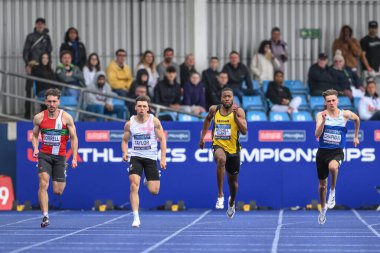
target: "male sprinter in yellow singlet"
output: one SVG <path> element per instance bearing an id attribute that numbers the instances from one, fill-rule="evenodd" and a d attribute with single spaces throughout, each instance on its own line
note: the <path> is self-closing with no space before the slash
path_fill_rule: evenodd
<path id="1" fill-rule="evenodd" d="M 214 105 L 210 107 L 209 112 L 204 122 L 204 124 L 199 145 L 202 150 L 204 147 L 204 138 L 211 124 L 212 119 L 214 118 L 212 137 L 213 142 L 212 143 L 213 152 L 217 165 L 217 173 L 218 195 L 216 206 L 217 209 L 224 209 L 224 203 L 223 184 L 225 169 L 228 173 L 228 182 L 230 190 L 230 196 L 228 200 L 228 206 L 227 215 L 231 220 L 235 213 L 235 200 L 238 188 L 238 176 L 240 168 L 240 151 L 241 147 L 239 141 L 239 133 L 246 134 L 247 132 L 247 124 L 244 110 L 236 105 L 233 100 L 234 96 L 232 89 L 228 88 L 223 88 L 221 96 L 221 105 Z"/>

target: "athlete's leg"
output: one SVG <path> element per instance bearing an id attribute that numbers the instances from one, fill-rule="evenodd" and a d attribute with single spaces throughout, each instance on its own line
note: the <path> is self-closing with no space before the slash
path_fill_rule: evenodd
<path id="1" fill-rule="evenodd" d="M 130 174 L 129 178 L 130 182 L 130 200 L 133 213 L 134 212 L 138 212 L 139 206 L 139 197 L 138 193 L 140 184 L 141 178 L 139 175 L 135 174 Z"/>
<path id="2" fill-rule="evenodd" d="M 160 187 L 160 181 L 158 180 L 152 180 L 147 182 L 147 187 L 150 193 L 154 194 L 152 195 L 157 195 L 159 193 Z"/>
<path id="3" fill-rule="evenodd" d="M 327 183 L 328 179 L 327 178 L 322 180 L 320 178 L 319 181 L 319 185 L 318 189 L 320 201 L 322 209 L 325 208 L 326 204 L 327 185 Z"/>
<path id="4" fill-rule="evenodd" d="M 66 184 L 66 182 L 63 182 L 53 181 L 53 190 L 54 194 L 58 195 L 62 195 L 64 191 Z"/>
<path id="5" fill-rule="evenodd" d="M 328 167 L 331 174 L 331 184 L 330 189 L 334 191 L 336 187 L 338 173 L 339 163 L 335 160 L 331 160 L 328 166 Z"/>
<path id="6" fill-rule="evenodd" d="M 48 195 L 47 191 L 49 186 L 49 181 L 50 177 L 48 173 L 46 172 L 42 172 L 40 173 L 39 174 L 39 185 L 38 196 L 41 210 L 43 214 L 47 214 L 48 212 Z"/>
<path id="7" fill-rule="evenodd" d="M 230 191 L 230 195 L 229 204 L 231 206 L 233 205 L 235 201 L 238 188 L 238 175 L 232 175 L 228 173 L 228 182 Z"/>
<path id="8" fill-rule="evenodd" d="M 225 174 L 226 156 L 225 151 L 221 148 L 219 148 L 215 150 L 214 153 L 215 160 L 217 164 L 217 180 L 218 192 L 218 196 L 219 198 L 224 196 L 223 191 L 224 176 Z"/>

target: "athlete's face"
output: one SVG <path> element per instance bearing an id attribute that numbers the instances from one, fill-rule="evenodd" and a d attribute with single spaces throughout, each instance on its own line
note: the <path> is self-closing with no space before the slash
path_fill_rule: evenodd
<path id="1" fill-rule="evenodd" d="M 328 110 L 332 110 L 337 108 L 338 103 L 338 99 L 336 95 L 330 95 L 325 97 L 325 104 Z"/>
<path id="2" fill-rule="evenodd" d="M 137 115 L 146 115 L 148 113 L 149 109 L 149 107 L 148 102 L 144 101 L 138 101 L 135 106 L 135 109 L 137 113 Z"/>
<path id="3" fill-rule="evenodd" d="M 55 96 L 49 95 L 45 100 L 45 104 L 47 107 L 47 108 L 50 113 L 54 113 L 58 108 L 59 104 L 59 98 Z"/>
<path id="4" fill-rule="evenodd" d="M 228 90 L 223 92 L 221 98 L 221 102 L 224 108 L 228 109 L 232 107 L 233 103 L 233 92 Z"/>

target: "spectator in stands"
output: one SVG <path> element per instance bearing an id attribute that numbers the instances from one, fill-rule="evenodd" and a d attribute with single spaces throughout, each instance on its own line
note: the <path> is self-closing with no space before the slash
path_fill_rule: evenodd
<path id="1" fill-rule="evenodd" d="M 48 34 L 49 30 L 45 27 L 45 19 L 40 17 L 36 19 L 35 24 L 34 31 L 27 35 L 23 50 L 23 57 L 25 64 L 26 75 L 31 75 L 32 67 L 38 63 L 42 54 L 47 52 L 51 57 L 52 47 L 51 40 Z M 33 80 L 26 79 L 26 83 L 25 88 L 27 98 L 31 98 L 32 94 Z M 25 111 L 24 118 L 31 118 L 31 104 L 29 101 L 25 101 Z"/>
<path id="2" fill-rule="evenodd" d="M 380 81 L 380 39 L 378 36 L 378 21 L 370 21 L 368 24 L 368 28 L 369 32 L 368 35 L 361 39 L 360 43 L 362 50 L 362 64 L 364 72 L 364 76 L 366 77 L 370 76 L 376 78 L 378 84 Z M 377 85 L 377 92 L 380 93 L 380 85 Z"/>
<path id="3" fill-rule="evenodd" d="M 279 28 L 277 27 L 273 27 L 271 33 L 271 47 L 274 57 L 280 62 L 280 66 L 278 69 L 284 72 L 284 64 L 288 59 L 287 43 L 282 40 L 281 39 L 281 32 Z"/>
<path id="4" fill-rule="evenodd" d="M 137 85 L 137 87 L 133 90 L 133 94 L 132 91 L 130 92 L 129 97 L 135 99 L 140 96 L 148 96 L 148 92 L 147 87 L 146 85 Z M 135 102 L 133 103 L 128 102 L 128 107 L 130 114 L 131 115 L 129 116 L 136 115 L 135 104 L 136 104 Z M 150 112 L 152 109 L 153 108 L 150 108 Z"/>
<path id="5" fill-rule="evenodd" d="M 310 90 L 310 96 L 322 96 L 323 92 L 329 89 L 333 89 L 337 90 L 337 81 L 330 66 L 328 66 L 328 56 L 324 53 L 320 53 L 318 57 L 317 63 L 313 64 L 309 69 L 308 77 L 308 81 Z"/>
<path id="6" fill-rule="evenodd" d="M 298 112 L 298 108 L 302 101 L 302 97 L 295 97 L 293 98 L 291 93 L 289 89 L 283 85 L 284 83 L 284 75 L 282 71 L 278 70 L 274 72 L 274 81 L 270 82 L 267 90 L 266 97 L 269 98 L 272 104 L 271 111 L 276 112 L 287 112 L 290 114 L 293 112 Z"/>
<path id="7" fill-rule="evenodd" d="M 145 86 L 147 89 L 148 91 L 149 85 L 149 74 L 147 70 L 143 68 L 144 69 L 139 69 L 137 72 L 135 80 L 132 83 L 129 92 L 128 97 L 133 98 L 134 98 L 135 95 L 135 91 L 138 86 Z M 134 102 L 133 107 L 135 104 Z"/>
<path id="8" fill-rule="evenodd" d="M 274 56 L 272 52 L 271 45 L 271 41 L 265 40 L 263 41 L 262 41 L 258 50 L 258 53 L 253 56 L 251 60 L 251 65 L 250 67 L 255 79 L 261 84 L 262 84 L 264 80 L 273 81 L 274 70 L 280 68 L 280 63 Z"/>
<path id="9" fill-rule="evenodd" d="M 124 63 L 127 55 L 127 52 L 123 49 L 119 49 L 115 52 L 116 60 L 112 61 L 108 66 L 106 71 L 108 80 L 113 92 L 123 97 L 127 97 L 129 88 L 130 88 L 132 81 L 132 76 L 130 66 Z"/>
<path id="10" fill-rule="evenodd" d="M 85 81 L 83 75 L 83 74 L 79 68 L 79 67 L 72 64 L 72 56 L 70 51 L 62 51 L 60 55 L 60 57 L 61 63 L 57 66 L 56 70 L 57 80 L 64 83 L 77 86 L 80 87 L 85 87 Z M 64 96 L 74 96 L 78 98 L 80 91 L 76 89 L 68 88 L 64 88 L 62 94 Z"/>
<path id="11" fill-rule="evenodd" d="M 220 72 L 217 77 L 217 83 L 215 88 L 213 89 L 207 88 L 206 86 L 206 98 L 210 98 L 207 100 L 206 101 L 206 105 L 208 108 L 213 105 L 217 105 L 221 104 L 221 95 L 222 91 L 228 84 L 228 74 L 225 72 Z"/>
<path id="12" fill-rule="evenodd" d="M 354 96 L 355 97 L 362 97 L 364 94 L 364 87 L 361 80 L 355 72 L 349 67 L 345 66 L 345 61 L 339 49 L 334 56 L 333 74 L 337 80 L 337 89 L 352 100 Z"/>
<path id="13" fill-rule="evenodd" d="M 175 67 L 177 75 L 176 78 L 177 82 L 180 83 L 180 68 L 178 64 L 173 61 L 174 55 L 174 50 L 171 48 L 169 47 L 165 49 L 163 53 L 164 59 L 162 62 L 157 65 L 157 70 L 159 77 L 159 81 L 163 80 L 166 75 L 166 71 L 167 67 L 171 66 Z"/>
<path id="14" fill-rule="evenodd" d="M 61 45 L 60 49 L 60 53 L 64 51 L 70 51 L 72 55 L 73 59 L 72 63 L 77 66 L 82 70 L 85 65 L 87 60 L 86 55 L 86 50 L 85 46 L 80 40 L 77 29 L 73 27 L 71 27 L 66 31 L 64 41 Z"/>
<path id="15" fill-rule="evenodd" d="M 188 112 L 193 112 L 191 113 L 199 114 L 206 111 L 205 109 L 206 105 L 205 98 L 205 89 L 203 83 L 201 82 L 201 78 L 199 73 L 195 72 L 193 72 L 190 77 L 189 81 L 185 83 L 183 89 L 184 89 L 183 102 L 182 104 L 186 106 L 190 106 L 190 109 L 188 109 Z"/>
<path id="16" fill-rule="evenodd" d="M 174 66 L 170 66 L 166 68 L 166 73 L 164 79 L 157 84 L 154 91 L 155 96 L 154 97 L 156 103 L 159 104 L 170 107 L 176 110 L 180 110 L 181 106 L 180 107 L 181 99 L 181 89 L 180 84 L 176 81 L 177 73 L 176 69 Z"/>
<path id="17" fill-rule="evenodd" d="M 241 102 L 244 95 L 250 95 L 254 94 L 251 74 L 247 66 L 240 62 L 240 55 L 237 51 L 233 51 L 229 53 L 230 62 L 224 66 L 222 71 L 228 73 L 229 86 L 233 91 L 234 95 L 238 96 Z M 247 87 L 247 89 L 243 89 L 243 81 Z"/>
<path id="18" fill-rule="evenodd" d="M 124 106 L 117 105 L 113 105 L 112 101 L 113 99 L 109 97 L 89 92 L 85 92 L 85 103 L 87 111 L 96 113 L 101 114 L 109 115 L 116 114 L 118 118 L 122 119 L 124 118 L 125 108 Z M 110 86 L 106 83 L 106 75 L 104 71 L 100 71 L 95 74 L 92 83 L 88 87 L 89 90 L 109 95 L 116 95 L 112 91 Z M 104 121 L 104 118 L 98 117 L 97 116 L 96 121 Z"/>
<path id="19" fill-rule="evenodd" d="M 137 70 L 141 69 L 145 69 L 148 72 L 149 76 L 148 85 L 148 89 L 150 96 L 153 96 L 154 87 L 155 87 L 158 81 L 159 76 L 156 68 L 155 57 L 153 52 L 149 50 L 148 50 L 143 53 L 143 54 L 136 68 Z"/>
<path id="20" fill-rule="evenodd" d="M 37 77 L 49 80 L 55 81 L 56 77 L 55 73 L 51 67 L 51 63 L 50 54 L 48 53 L 43 53 L 40 58 L 39 63 L 39 64 L 34 66 L 32 69 L 31 75 Z M 52 88 L 56 88 L 61 89 L 61 87 L 51 84 L 43 82 L 37 81 L 35 83 L 36 95 L 39 97 L 44 97 L 47 90 Z"/>
<path id="21" fill-rule="evenodd" d="M 87 86 L 92 83 L 93 77 L 94 79 L 95 74 L 101 70 L 101 67 L 99 57 L 97 53 L 91 53 L 88 58 L 87 62 L 83 69 L 83 73 L 85 81 L 85 83 Z"/>
<path id="22" fill-rule="evenodd" d="M 365 96 L 362 97 L 359 103 L 358 109 L 359 113 L 360 119 L 365 120 L 380 120 L 380 99 L 376 91 L 376 83 L 374 79 L 367 80 L 367 84 Z"/>
<path id="23" fill-rule="evenodd" d="M 219 71 L 218 73 L 219 65 L 219 61 L 218 57 L 214 57 L 216 56 L 210 58 L 209 63 L 209 68 L 203 71 L 202 74 L 202 83 L 204 84 L 206 91 L 206 109 L 208 110 L 209 106 L 213 105 L 211 94 L 216 91 L 218 84 L 217 75 L 218 77 Z"/>
<path id="24" fill-rule="evenodd" d="M 184 87 L 185 83 L 189 82 L 191 74 L 197 72 L 195 68 L 195 59 L 193 54 L 188 54 L 185 56 L 185 60 L 180 66 L 180 78 L 181 82 L 180 83 L 182 88 Z"/>
<path id="25" fill-rule="evenodd" d="M 333 49 L 334 55 L 338 49 L 339 50 L 340 50 L 344 59 L 346 63 L 346 66 L 350 68 L 355 72 L 357 72 L 358 68 L 358 62 L 357 58 L 361 55 L 361 49 L 358 40 L 352 37 L 353 31 L 351 27 L 347 25 L 344 25 L 341 29 L 339 38 L 335 39 L 333 43 Z"/>

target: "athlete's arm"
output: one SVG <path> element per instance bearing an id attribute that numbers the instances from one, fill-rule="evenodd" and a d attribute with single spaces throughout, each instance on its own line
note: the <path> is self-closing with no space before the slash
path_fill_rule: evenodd
<path id="1" fill-rule="evenodd" d="M 72 159 L 72 168 L 76 168 L 77 167 L 77 163 L 78 145 L 78 140 L 76 132 L 76 128 L 74 124 L 74 120 L 73 120 L 72 116 L 65 112 L 63 116 L 66 118 L 66 125 L 69 131 L 71 147 L 73 156 Z"/>
<path id="2" fill-rule="evenodd" d="M 207 132 L 211 124 L 211 122 L 215 114 L 217 106 L 214 105 L 209 108 L 209 110 L 208 115 L 206 117 L 204 121 L 203 128 L 201 134 L 199 145 L 202 150 L 204 147 L 204 139 Z"/>
<path id="3" fill-rule="evenodd" d="M 39 125 L 42 119 L 43 115 L 43 114 L 40 113 L 36 115 L 33 120 L 33 130 L 32 139 L 33 153 L 33 157 L 37 157 L 39 152 L 38 146 L 39 146 L 38 136 L 40 131 Z"/>
<path id="4" fill-rule="evenodd" d="M 354 127 L 355 129 L 353 143 L 355 148 L 359 143 L 360 143 L 358 137 L 359 130 L 360 126 L 360 118 L 354 113 L 348 110 L 344 110 L 343 113 L 344 117 L 348 119 L 349 120 L 353 120 L 354 122 Z"/>
<path id="5" fill-rule="evenodd" d="M 167 145 L 166 140 L 164 133 L 163 128 L 159 120 L 160 119 L 154 118 L 154 125 L 155 133 L 157 137 L 161 143 L 160 145 L 161 153 L 160 165 L 162 169 L 166 169 L 166 149 Z"/>
<path id="6" fill-rule="evenodd" d="M 326 119 L 327 114 L 326 111 L 322 111 L 317 114 L 316 122 L 316 126 L 315 133 L 316 138 L 319 138 L 323 131 L 324 127 L 324 126 Z"/>
<path id="7" fill-rule="evenodd" d="M 121 147 L 123 155 L 123 159 L 124 161 L 128 161 L 129 156 L 128 153 L 128 143 L 130 136 L 130 121 L 128 121 L 125 125 L 124 130 L 123 139 L 122 137 Z"/>
<path id="8" fill-rule="evenodd" d="M 247 132 L 247 123 L 245 113 L 243 109 L 236 106 L 234 109 L 233 107 L 234 119 L 238 127 L 240 133 L 241 132 L 244 136 Z"/>

